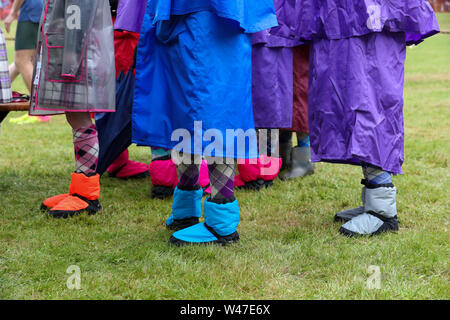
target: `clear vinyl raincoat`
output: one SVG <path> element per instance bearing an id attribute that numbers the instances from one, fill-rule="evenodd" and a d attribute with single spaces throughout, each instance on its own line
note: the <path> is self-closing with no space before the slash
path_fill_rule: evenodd
<path id="1" fill-rule="evenodd" d="M 30 114 L 36 115 L 61 113 L 66 111 L 73 112 L 111 112 L 115 110 L 115 74 L 114 45 L 112 19 L 108 0 L 45 0 L 39 29 Z"/>

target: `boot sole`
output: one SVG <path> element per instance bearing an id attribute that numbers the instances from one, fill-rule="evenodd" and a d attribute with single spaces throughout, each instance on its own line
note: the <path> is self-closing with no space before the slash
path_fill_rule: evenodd
<path id="1" fill-rule="evenodd" d="M 235 188 L 237 189 L 248 190 L 259 191 L 265 188 L 271 188 L 273 185 L 273 181 L 265 181 L 261 179 L 253 181 L 250 182 L 246 182 L 243 186 Z"/>
<path id="2" fill-rule="evenodd" d="M 169 198 L 173 196 L 174 190 L 172 187 L 160 186 L 153 186 L 151 192 L 151 197 L 155 199 L 158 199 L 163 200 Z"/>
<path id="3" fill-rule="evenodd" d="M 50 210 L 51 208 L 46 206 L 46 205 L 43 204 L 45 203 L 41 203 L 40 210 L 45 212 L 46 211 Z"/>
<path id="4" fill-rule="evenodd" d="M 334 222 L 339 223 L 345 223 L 351 220 L 352 219 L 345 219 L 337 215 L 335 215 L 333 219 Z"/>
<path id="5" fill-rule="evenodd" d="M 220 238 L 222 239 L 208 242 L 189 242 L 178 239 L 173 236 L 172 235 L 169 239 L 169 244 L 174 245 L 178 247 L 194 245 L 219 245 L 224 246 L 239 242 L 240 238 L 238 233 L 237 231 L 232 234 L 228 236 Z"/>
<path id="6" fill-rule="evenodd" d="M 314 169 L 312 170 L 307 172 L 306 174 L 293 177 L 286 177 L 282 175 L 279 175 L 280 180 L 285 181 L 290 180 L 294 180 L 300 178 L 307 177 L 305 176 L 313 175 L 314 173 Z"/>
<path id="7" fill-rule="evenodd" d="M 349 238 L 368 237 L 370 237 L 378 235 L 389 232 L 393 233 L 397 233 L 398 229 L 398 226 L 394 227 L 387 223 L 384 223 L 378 230 L 371 234 L 369 234 L 365 235 L 353 232 L 342 227 L 340 227 L 339 232 L 341 234 Z"/>
<path id="8" fill-rule="evenodd" d="M 64 211 L 62 210 L 48 211 L 47 214 L 52 217 L 57 219 L 61 218 L 65 219 L 79 215 L 84 212 L 88 212 L 88 215 L 93 215 L 97 213 L 102 209 L 101 205 L 97 201 L 98 205 L 90 203 L 88 203 L 89 205 L 85 208 L 75 211 Z"/>
<path id="9" fill-rule="evenodd" d="M 112 178 L 114 178 L 122 180 L 127 180 L 142 179 L 150 176 L 150 173 L 147 171 L 134 175 L 126 177 L 120 177 L 115 174 L 111 173 L 108 172 L 108 176 Z"/>

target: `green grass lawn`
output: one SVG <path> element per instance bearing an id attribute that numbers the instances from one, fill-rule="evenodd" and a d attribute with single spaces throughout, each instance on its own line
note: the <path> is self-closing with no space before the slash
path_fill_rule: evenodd
<path id="1" fill-rule="evenodd" d="M 21 114 L 11 114 L 2 126 L 0 141 L 0 299 L 450 299 L 449 274 L 449 211 L 450 89 L 450 35 L 437 35 L 417 47 L 409 48 L 406 73 L 405 108 L 406 140 L 404 175 L 393 178 L 398 189 L 399 233 L 370 238 L 349 239 L 338 235 L 339 224 L 333 222 L 334 211 L 359 205 L 361 168 L 346 165 L 316 164 L 316 175 L 288 183 L 277 181 L 272 189 L 259 192 L 237 191 L 241 207 L 240 243 L 227 247 L 194 247 L 176 248 L 166 244 L 170 234 L 163 226 L 171 211 L 171 201 L 150 200 L 150 180 L 119 181 L 106 176 L 102 178 L 102 213 L 65 220 L 48 219 L 38 208 L 45 197 L 67 191 L 73 166 L 73 151 L 71 130 L 62 117 L 53 117 L 51 122 L 20 126 L 8 123 L 8 119 Z M 81 290 L 67 289 L 67 269 L 71 264 L 81 268 Z M 129 148 L 132 159 L 149 163 L 150 149 L 133 147 Z M 369 266 L 380 267 L 381 283 L 379 290 L 366 285 L 372 275 Z M 442 26 L 450 30 L 450 15 L 439 15 Z"/>

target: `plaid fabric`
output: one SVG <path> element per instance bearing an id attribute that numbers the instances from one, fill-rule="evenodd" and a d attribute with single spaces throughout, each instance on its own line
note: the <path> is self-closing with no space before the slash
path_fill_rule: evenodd
<path id="1" fill-rule="evenodd" d="M 182 188 L 185 187 L 191 187 L 195 188 L 200 186 L 199 183 L 200 165 L 198 164 L 191 164 L 187 165 L 182 163 L 183 164 L 178 165 L 177 168 L 179 179 L 179 181 L 178 186 Z"/>
<path id="2" fill-rule="evenodd" d="M 200 169 L 202 158 L 198 155 L 185 155 L 185 157 L 180 164 L 177 165 L 177 169 L 179 181 L 178 186 L 182 188 L 185 187 L 189 187 L 196 188 L 200 187 L 199 181 Z"/>
<path id="3" fill-rule="evenodd" d="M 80 173 L 89 174 L 96 173 L 98 161 L 99 151 L 98 134 L 94 124 L 92 126 L 85 128 L 80 128 L 76 130 L 73 130 L 73 140 L 75 152 L 75 172 Z"/>
<path id="4" fill-rule="evenodd" d="M 235 164 L 227 164 L 227 161 L 222 161 L 226 163 L 220 164 L 208 164 L 208 168 L 209 172 L 211 188 L 211 198 L 215 200 L 224 199 L 230 199 L 234 197 L 234 184 L 235 168 Z"/>
<path id="5" fill-rule="evenodd" d="M 83 38 L 77 40 L 75 45 L 66 41 L 64 0 L 45 0 L 44 5 L 47 9 L 42 16 L 39 29 L 38 46 L 36 53 L 33 81 L 30 114 L 34 115 L 51 114 L 56 114 L 68 111 L 104 112 L 115 111 L 115 79 L 114 44 L 112 24 L 109 9 L 109 2 L 105 0 L 100 1 L 96 4 L 94 12 L 89 12 L 93 17 L 93 23 L 86 30 L 82 30 Z M 73 61 L 81 61 L 80 65 L 70 65 L 76 72 L 74 79 L 62 76 L 65 72 L 63 61 Z"/>
<path id="6" fill-rule="evenodd" d="M 392 178 L 390 173 L 385 171 L 380 168 L 371 165 L 363 162 L 362 167 L 363 173 L 365 180 L 372 184 L 387 184 L 392 183 Z"/>
<path id="7" fill-rule="evenodd" d="M 0 28 L 0 103 L 10 103 L 12 99 L 11 83 L 8 66 L 9 67 L 6 47 L 5 40 L 2 30 Z"/>

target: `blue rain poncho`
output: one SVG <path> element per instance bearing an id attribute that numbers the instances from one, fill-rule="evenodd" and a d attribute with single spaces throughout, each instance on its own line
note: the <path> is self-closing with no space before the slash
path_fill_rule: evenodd
<path id="1" fill-rule="evenodd" d="M 252 108 L 251 89 L 251 38 L 249 33 L 261 31 L 277 25 L 275 13 L 272 0 L 174 0 L 150 0 L 147 7 L 138 48 L 135 94 L 133 109 L 133 141 L 139 145 L 176 149 L 186 152 L 220 157 L 237 158 L 254 158 L 258 157 Z M 242 149 L 236 134 L 248 141 Z M 180 138 L 188 132 L 189 139 Z"/>

